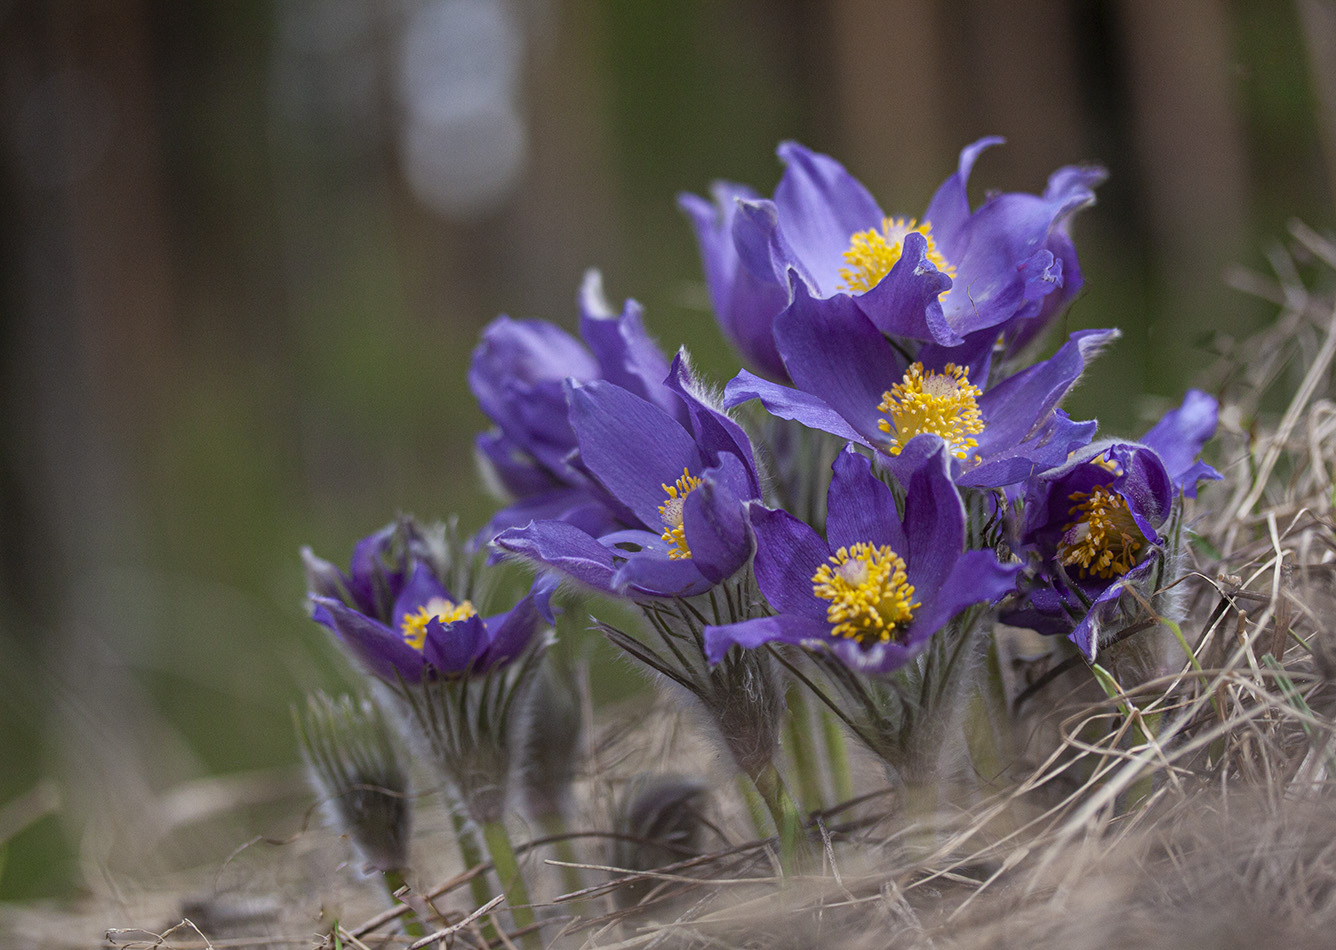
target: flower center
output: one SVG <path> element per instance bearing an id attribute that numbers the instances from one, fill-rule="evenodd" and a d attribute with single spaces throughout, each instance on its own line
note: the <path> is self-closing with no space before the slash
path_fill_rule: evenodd
<path id="1" fill-rule="evenodd" d="M 434 619 L 445 625 L 457 622 L 476 615 L 477 611 L 469 600 L 465 600 L 458 604 L 441 597 L 433 597 L 423 606 L 419 607 L 416 613 L 405 613 L 401 623 L 401 632 L 405 642 L 414 649 L 421 651 L 424 646 L 429 624 Z"/>
<path id="2" fill-rule="evenodd" d="M 691 552 L 685 537 L 683 525 L 683 506 L 687 495 L 702 483 L 700 479 L 689 474 L 688 469 L 684 468 L 683 475 L 678 478 L 674 485 L 662 484 L 667 496 L 665 503 L 657 508 L 665 528 L 660 537 L 671 546 L 669 553 L 670 559 L 687 559 L 691 557 Z"/>
<path id="3" fill-rule="evenodd" d="M 1068 512 L 1075 519 L 1064 526 L 1064 533 L 1058 545 L 1058 557 L 1065 567 L 1077 566 L 1083 576 L 1095 576 L 1108 580 L 1125 574 L 1139 561 L 1138 554 L 1146 547 L 1146 538 L 1136 523 L 1124 497 L 1098 485 L 1090 493 L 1078 492 L 1069 495 L 1073 503 Z"/>
<path id="4" fill-rule="evenodd" d="M 942 272 L 954 279 L 956 271 L 938 249 L 931 235 L 931 224 L 925 221 L 921 227 L 917 225 L 916 219 L 885 218 L 880 232 L 875 229 L 852 234 L 849 248 L 842 253 L 849 266 L 839 271 L 844 283 L 843 289 L 851 293 L 863 293 L 871 290 L 888 274 L 901 257 L 905 237 L 912 232 L 918 232 L 926 238 L 928 259 Z"/>
<path id="5" fill-rule="evenodd" d="M 849 548 L 841 547 L 812 577 L 814 595 L 829 602 L 827 618 L 832 625 L 831 635 L 855 639 L 861 644 L 889 641 L 896 638 L 921 604 L 913 601 L 914 587 L 907 583 L 904 560 L 893 552 L 889 546 L 874 547 L 867 543 L 858 543 Z"/>
<path id="6" fill-rule="evenodd" d="M 903 381 L 885 393 L 877 409 L 889 418 L 878 421 L 880 431 L 894 435 L 888 448 L 890 455 L 898 455 L 912 438 L 923 433 L 936 434 L 949 444 L 951 454 L 963 461 L 978 444 L 974 436 L 982 433 L 985 427 L 977 402 L 983 391 L 969 381 L 966 368 L 947 363 L 942 372 L 924 372 L 922 363 L 913 363 L 906 372 Z"/>

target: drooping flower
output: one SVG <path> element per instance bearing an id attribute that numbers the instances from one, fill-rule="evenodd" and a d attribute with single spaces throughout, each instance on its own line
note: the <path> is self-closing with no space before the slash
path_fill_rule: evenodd
<path id="1" fill-rule="evenodd" d="M 970 605 L 997 600 L 1011 589 L 1018 568 L 1001 565 L 991 551 L 965 550 L 965 511 L 949 475 L 947 451 L 940 445 L 907 477 L 903 518 L 890 488 L 873 474 L 868 459 L 849 448 L 838 457 L 829 491 L 826 539 L 787 512 L 751 505 L 750 518 L 756 537 L 755 574 L 775 615 L 705 629 L 707 656 L 718 663 L 732 645 L 751 649 L 767 642 L 798 643 L 832 651 L 851 668 L 874 674 L 886 674 L 908 663 L 949 620 Z"/>
<path id="2" fill-rule="evenodd" d="M 595 483 L 631 515 L 625 528 L 598 534 L 555 520 L 538 521 L 502 532 L 494 541 L 501 550 L 535 560 L 598 590 L 665 596 L 690 595 L 703 592 L 733 574 L 745 563 L 751 550 L 743 505 L 759 497 L 760 488 L 750 442 L 738 424 L 702 399 L 681 354 L 677 355 L 666 382 L 687 415 L 686 426 L 657 405 L 606 381 L 568 382 L 569 417 L 579 448 L 579 463 Z"/>
<path id="3" fill-rule="evenodd" d="M 993 195 L 972 211 L 965 190 L 977 155 L 1002 139 L 985 137 L 962 150 L 957 171 L 937 190 L 922 219 L 886 216 L 867 190 L 836 161 L 789 141 L 778 148 L 787 169 L 771 201 L 740 186 L 721 184 L 714 188 L 714 205 L 690 194 L 679 200 L 695 227 L 713 302 L 723 329 L 753 367 L 767 377 L 781 381 L 793 372 L 770 335 L 777 316 L 794 303 L 799 283 L 813 301 L 849 298 L 883 334 L 957 347 L 971 334 L 990 328 L 992 338 L 1022 333 L 1027 340 L 1059 314 L 1081 283 L 1067 226 L 1074 212 L 1094 202 L 1093 188 L 1105 177 L 1101 169 L 1070 166 L 1054 172 L 1043 195 L 1007 193 Z M 1076 284 L 1050 301 L 1074 268 Z"/>
<path id="4" fill-rule="evenodd" d="M 469 369 L 469 386 L 495 428 L 477 437 L 478 455 L 493 483 L 510 501 L 478 535 L 483 544 L 505 528 L 539 520 L 559 520 L 597 534 L 622 524 L 626 515 L 572 459 L 578 444 L 567 417 L 565 380 L 607 380 L 686 422 L 679 400 L 663 384 L 669 364 L 645 331 L 638 303 L 628 300 L 619 314 L 606 303 L 598 271 L 589 271 L 579 293 L 581 341 L 547 321 L 498 318 L 485 328 Z"/>
<path id="5" fill-rule="evenodd" d="M 878 450 L 897 475 L 913 469 L 926 455 L 945 445 L 958 485 L 991 489 L 1011 485 L 1064 461 L 1073 450 L 1088 443 L 1095 430 L 1094 422 L 1073 422 L 1057 405 L 1080 378 L 1087 361 L 1118 335 L 1116 330 L 1093 330 L 1074 333 L 1053 357 L 989 386 L 990 348 L 923 346 L 912 363 L 891 343 L 847 296 L 818 303 L 799 284 L 792 305 L 776 320 L 775 339 L 797 389 L 789 389 L 744 371 L 726 386 L 726 406 L 758 397 L 769 412 Z"/>
<path id="6" fill-rule="evenodd" d="M 526 651 L 541 625 L 535 591 L 528 592 L 511 609 L 484 619 L 469 599 L 455 597 L 443 584 L 431 537 L 413 522 L 405 520 L 390 525 L 357 543 L 349 574 L 303 550 L 308 572 L 312 618 L 330 630 L 368 673 L 388 683 L 414 683 L 481 672 L 509 663 Z"/>
<path id="7" fill-rule="evenodd" d="M 1049 635 L 1066 634 L 1089 657 L 1094 658 L 1103 633 L 1118 616 L 1120 595 L 1130 587 L 1162 587 L 1171 518 L 1180 493 L 1194 498 L 1198 481 L 1222 476 L 1197 458 L 1204 443 L 1213 435 L 1217 418 L 1217 401 L 1199 390 L 1190 390 L 1181 406 L 1170 412 L 1146 433 L 1141 443 L 1103 441 L 1087 447 L 1064 464 L 1033 478 L 1026 487 L 1022 519 L 1017 535 L 1017 549 L 1031 560 L 1021 584 L 1022 598 L 1002 614 L 1004 621 Z"/>

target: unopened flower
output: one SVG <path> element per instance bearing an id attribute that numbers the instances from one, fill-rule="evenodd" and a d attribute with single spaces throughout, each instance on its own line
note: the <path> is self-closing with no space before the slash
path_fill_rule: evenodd
<path id="1" fill-rule="evenodd" d="M 379 871 L 397 871 L 407 868 L 412 813 L 407 772 L 397 746 L 377 707 L 364 700 L 359 702 L 348 696 L 334 699 L 318 691 L 309 695 L 305 710 L 293 710 L 303 758 L 332 825 L 350 838 L 366 865 Z"/>
<path id="2" fill-rule="evenodd" d="M 705 629 L 707 656 L 716 663 L 735 645 L 750 649 L 769 642 L 797 643 L 833 652 L 850 667 L 869 673 L 886 674 L 906 664 L 947 621 L 970 605 L 995 601 L 1011 589 L 1017 568 L 1000 565 L 992 551 L 964 551 L 965 515 L 961 499 L 949 476 L 947 452 L 940 444 L 907 479 L 903 518 L 890 488 L 873 474 L 868 459 L 850 449 L 839 456 L 828 494 L 827 538 L 786 512 L 751 505 L 750 518 L 756 537 L 755 574 L 775 615 Z"/>
<path id="3" fill-rule="evenodd" d="M 1099 442 L 1083 450 L 1062 465 L 1033 478 L 1026 487 L 1022 519 L 1017 536 L 1017 550 L 1028 555 L 1031 563 L 1022 584 L 1022 598 L 1002 615 L 1006 622 L 1048 634 L 1065 634 L 1089 657 L 1095 657 L 1102 631 L 1118 613 L 1120 596 L 1128 587 L 1162 587 L 1166 548 L 1173 539 L 1165 535 L 1180 494 L 1194 497 L 1198 480 L 1221 478 L 1217 471 L 1196 459 L 1204 443 L 1214 434 L 1218 406 L 1211 396 L 1192 389 L 1178 409 L 1172 411 L 1146 433 L 1141 443 Z"/>

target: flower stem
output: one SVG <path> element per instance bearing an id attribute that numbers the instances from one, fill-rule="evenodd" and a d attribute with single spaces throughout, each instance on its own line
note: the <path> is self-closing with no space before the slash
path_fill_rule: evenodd
<path id="1" fill-rule="evenodd" d="M 738 787 L 745 803 L 750 821 L 757 836 L 762 839 L 768 837 L 771 832 L 771 825 L 767 806 L 757 791 L 755 784 L 743 773 L 739 772 L 737 778 Z"/>
<path id="2" fill-rule="evenodd" d="M 556 857 L 565 865 L 573 865 L 579 862 L 572 840 L 568 838 L 560 838 L 552 844 Z M 585 887 L 580 868 L 564 865 L 561 869 L 563 886 L 568 893 L 576 892 Z M 559 813 L 552 813 L 541 818 L 540 823 L 545 834 L 551 837 L 563 835 L 567 830 L 565 821 Z"/>
<path id="3" fill-rule="evenodd" d="M 756 789 L 769 811 L 779 834 L 781 868 L 786 876 L 798 869 L 797 862 L 804 861 L 808 858 L 806 843 L 803 836 L 802 819 L 798 808 L 775 766 L 771 762 L 754 779 Z"/>
<path id="4" fill-rule="evenodd" d="M 493 820 L 482 825 L 482 833 L 516 927 L 521 929 L 530 927 L 536 922 L 528 894 L 510 838 L 502 820 Z M 540 950 L 541 944 L 537 931 L 531 931 L 522 938 L 524 946 L 533 950 Z"/>
<path id="5" fill-rule="evenodd" d="M 462 861 L 466 869 L 475 868 L 484 863 L 483 853 L 478 844 L 474 832 L 467 819 L 459 810 L 451 808 L 451 817 Z M 481 907 L 492 898 L 488 888 L 485 874 L 479 873 L 470 880 L 470 891 L 475 907 Z"/>
<path id="6" fill-rule="evenodd" d="M 403 918 L 403 927 L 405 934 L 411 937 L 424 937 L 427 932 L 422 921 L 410 903 L 406 900 L 401 902 L 409 909 Z M 384 870 L 383 877 L 386 888 L 392 900 L 399 901 L 395 893 L 405 886 L 406 882 L 402 870 Z"/>
<path id="7" fill-rule="evenodd" d="M 845 736 L 838 720 L 827 708 L 821 708 L 819 713 L 826 749 L 828 764 L 833 778 L 836 802 L 841 803 L 851 800 L 854 796 L 852 776 Z"/>
<path id="8" fill-rule="evenodd" d="M 787 751 L 797 774 L 801 804 L 805 812 L 809 813 L 823 808 L 822 787 L 818 773 L 819 763 L 811 732 L 812 721 L 808 706 L 800 689 L 790 689 L 787 699 L 788 716 L 784 726 Z"/>

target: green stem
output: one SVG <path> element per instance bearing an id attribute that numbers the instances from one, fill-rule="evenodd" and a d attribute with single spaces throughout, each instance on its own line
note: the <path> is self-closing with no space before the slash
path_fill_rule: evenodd
<path id="1" fill-rule="evenodd" d="M 769 813 L 765 803 L 759 795 L 753 782 L 744 774 L 740 772 L 737 778 L 739 791 L 742 796 L 752 825 L 757 837 L 763 839 L 769 837 L 771 830 Z"/>
<path id="2" fill-rule="evenodd" d="M 837 718 L 827 708 L 822 708 L 819 713 L 829 768 L 833 778 L 836 802 L 841 803 L 851 800 L 854 796 L 853 782 L 845 734 Z"/>
<path id="3" fill-rule="evenodd" d="M 797 868 L 796 863 L 800 860 L 805 862 L 809 857 L 803 832 L 801 816 L 797 806 L 774 765 L 769 763 L 754 779 L 756 789 L 769 812 L 779 833 L 781 870 L 787 875 L 792 874 Z"/>
<path id="4" fill-rule="evenodd" d="M 565 865 L 579 864 L 573 841 L 568 838 L 561 838 L 552 844 L 557 858 Z M 552 813 L 541 818 L 540 823 L 545 835 L 552 837 L 563 835 L 567 830 L 565 821 L 560 814 Z M 579 867 L 563 866 L 561 869 L 563 886 L 568 893 L 576 892 L 585 886 Z"/>
<path id="5" fill-rule="evenodd" d="M 417 913 L 407 901 L 401 901 L 409 909 L 403 918 L 403 927 L 405 934 L 411 937 L 424 937 L 427 932 L 423 923 Z M 394 894 L 406 885 L 405 877 L 400 869 L 383 871 L 383 878 L 388 892 L 392 900 L 400 900 Z"/>
<path id="6" fill-rule="evenodd" d="M 1159 721 L 1159 716 L 1154 717 L 1155 723 L 1148 723 L 1141 710 L 1130 701 L 1113 676 L 1097 663 L 1092 663 L 1090 667 L 1097 681 L 1108 697 L 1114 700 L 1123 716 L 1134 726 L 1142 744 L 1150 744 L 1153 740 L 1153 732 Z M 1149 799 L 1154 789 L 1154 777 L 1152 771 L 1148 771 L 1128 787 L 1126 802 L 1129 809 Z"/>
<path id="7" fill-rule="evenodd" d="M 536 921 L 525 883 L 507 831 L 502 820 L 486 822 L 482 827 L 482 833 L 516 927 L 522 929 L 531 927 Z M 537 931 L 531 931 L 522 938 L 523 945 L 532 950 L 540 950 L 541 944 Z"/>
<path id="8" fill-rule="evenodd" d="M 465 815 L 455 808 L 451 808 L 451 817 L 462 861 L 466 869 L 476 868 L 484 863 L 483 853 L 477 842 L 474 831 Z M 480 907 L 486 904 L 492 896 L 487 885 L 485 873 L 478 873 L 470 880 L 470 891 L 475 907 Z"/>
<path id="9" fill-rule="evenodd" d="M 821 783 L 818 772 L 819 763 L 811 734 L 811 715 L 800 689 L 789 689 L 787 698 L 788 714 L 785 724 L 785 745 L 798 777 L 799 794 L 804 811 L 808 813 L 819 810 L 823 807 Z"/>

